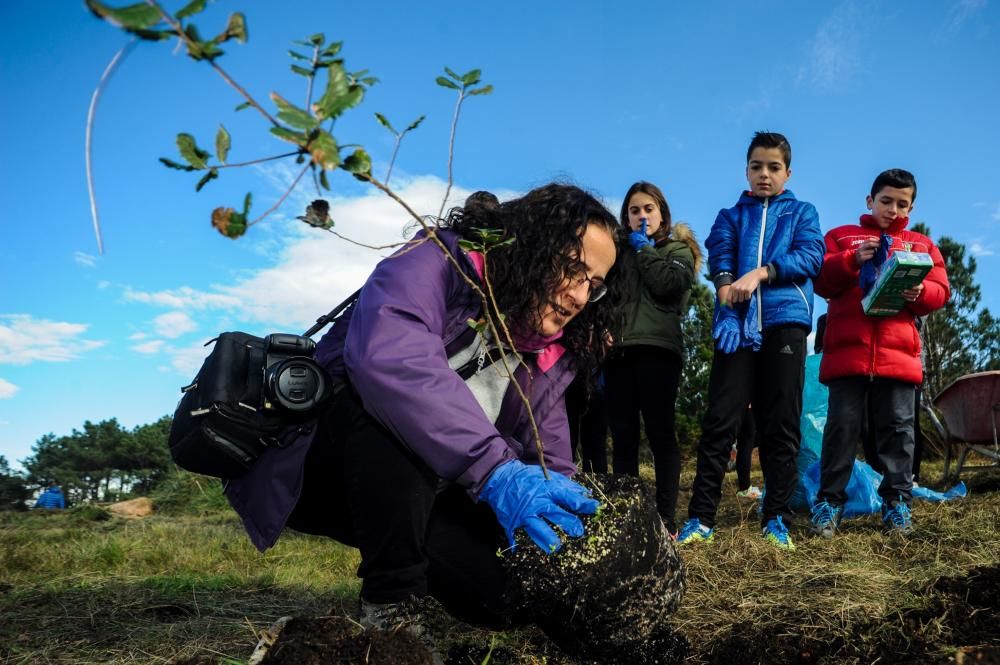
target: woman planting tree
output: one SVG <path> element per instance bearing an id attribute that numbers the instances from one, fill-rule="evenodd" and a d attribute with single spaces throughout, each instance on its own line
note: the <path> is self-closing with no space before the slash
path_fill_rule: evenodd
<path id="1" fill-rule="evenodd" d="M 302 532 L 327 536 L 360 549 L 362 624 L 385 628 L 405 621 L 419 634 L 427 595 L 437 598 L 453 613 L 477 621 L 501 619 L 510 608 L 509 583 L 496 550 L 513 544 L 514 532 L 522 527 L 543 552 L 556 552 L 563 543 L 553 525 L 568 537 L 581 537 L 585 531 L 577 514 L 594 514 L 599 504 L 570 477 L 574 472 L 563 393 L 576 372 L 589 376 L 602 358 L 605 345 L 592 343 L 592 330 L 615 332 L 614 297 L 605 297 L 615 282 L 616 220 L 597 200 L 577 187 L 551 184 L 500 205 L 473 205 L 453 210 L 435 233 L 454 261 L 433 241 L 412 243 L 377 265 L 356 302 L 319 343 L 315 357 L 333 376 L 337 391 L 314 433 L 281 450 L 269 450 L 246 476 L 228 483 L 227 494 L 257 548 L 272 546 L 285 525 Z M 473 283 L 491 295 L 490 316 L 498 328 L 482 325 L 486 313 Z"/>

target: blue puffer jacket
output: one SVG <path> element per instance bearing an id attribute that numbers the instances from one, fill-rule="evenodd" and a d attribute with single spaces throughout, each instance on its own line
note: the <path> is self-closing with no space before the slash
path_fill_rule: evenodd
<path id="1" fill-rule="evenodd" d="M 800 325 L 811 330 L 813 314 L 813 279 L 819 274 L 824 254 L 824 242 L 816 210 L 812 204 L 797 200 L 791 191 L 785 190 L 777 195 L 764 200 L 745 192 L 734 207 L 720 211 L 706 241 L 710 274 L 716 285 L 732 283 L 751 270 L 769 265 L 773 271 L 773 280 L 761 283 L 749 307 L 735 308 L 721 307 L 716 302 L 716 316 L 742 318 L 748 315 L 757 321 L 747 321 L 747 327 L 762 331 L 781 325 Z"/>
<path id="2" fill-rule="evenodd" d="M 65 504 L 64 496 L 59 486 L 50 486 L 43 492 L 39 496 L 34 507 L 37 509 L 65 509 Z"/>

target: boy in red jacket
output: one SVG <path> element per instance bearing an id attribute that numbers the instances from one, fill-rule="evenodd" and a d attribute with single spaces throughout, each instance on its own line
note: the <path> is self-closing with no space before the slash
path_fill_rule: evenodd
<path id="1" fill-rule="evenodd" d="M 890 532 L 906 535 L 913 531 L 910 509 L 914 444 L 914 392 L 922 382 L 923 372 L 920 356 L 920 339 L 914 320 L 944 306 L 951 293 L 941 253 L 928 237 L 906 229 L 917 188 L 913 174 L 901 169 L 892 169 L 877 175 L 866 202 L 871 214 L 861 215 L 860 225 L 847 225 L 834 228 L 825 235 L 826 253 L 814 290 L 829 301 L 820 380 L 829 387 L 829 408 L 822 446 L 820 490 L 811 517 L 813 532 L 830 539 L 839 525 L 864 416 L 866 395 L 870 393 L 878 459 L 885 469 L 879 493 L 883 500 L 882 519 Z M 902 293 L 907 304 L 899 313 L 888 316 L 866 316 L 861 305 L 863 294 L 859 281 L 864 265 L 874 258 L 884 235 L 891 241 L 888 252 L 907 251 L 929 253 L 934 265 L 921 284 Z"/>

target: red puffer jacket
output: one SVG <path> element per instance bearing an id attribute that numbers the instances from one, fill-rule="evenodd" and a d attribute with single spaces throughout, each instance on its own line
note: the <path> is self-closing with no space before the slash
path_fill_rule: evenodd
<path id="1" fill-rule="evenodd" d="M 818 295 L 829 299 L 827 325 L 823 341 L 823 356 L 820 369 L 820 380 L 825 383 L 834 379 L 851 376 L 885 377 L 916 384 L 922 383 L 923 370 L 920 358 L 920 338 L 914 322 L 914 317 L 925 315 L 943 306 L 950 296 L 950 288 L 941 253 L 931 240 L 922 234 L 906 230 L 908 218 L 898 218 L 885 232 L 894 238 L 890 251 L 910 251 L 930 253 L 934 266 L 925 278 L 920 296 L 896 315 L 872 318 L 864 314 L 861 305 L 862 294 L 858 284 L 860 269 L 855 260 L 856 247 L 869 238 L 878 240 L 881 231 L 876 220 L 868 214 L 860 216 L 861 225 L 845 225 L 830 230 L 825 236 L 826 251 L 821 271 L 815 283 L 815 290 Z"/>

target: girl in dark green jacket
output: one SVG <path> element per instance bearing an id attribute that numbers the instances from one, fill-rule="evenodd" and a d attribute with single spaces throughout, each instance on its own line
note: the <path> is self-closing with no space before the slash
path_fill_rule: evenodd
<path id="1" fill-rule="evenodd" d="M 684 349 L 681 322 L 687 312 L 689 295 L 701 263 L 701 250 L 690 229 L 684 224 L 672 225 L 669 207 L 661 190 L 649 182 L 637 182 L 626 192 L 619 221 L 629 231 L 628 240 L 635 253 L 628 276 L 630 286 L 625 307 L 625 324 L 621 338 L 614 341 L 616 350 L 605 365 L 607 415 L 613 438 L 613 469 L 615 474 L 638 475 L 640 413 L 654 458 L 657 508 L 664 523 L 672 535 L 676 534 L 675 516 L 680 470 L 680 457 L 675 434 L 675 408 Z"/>

